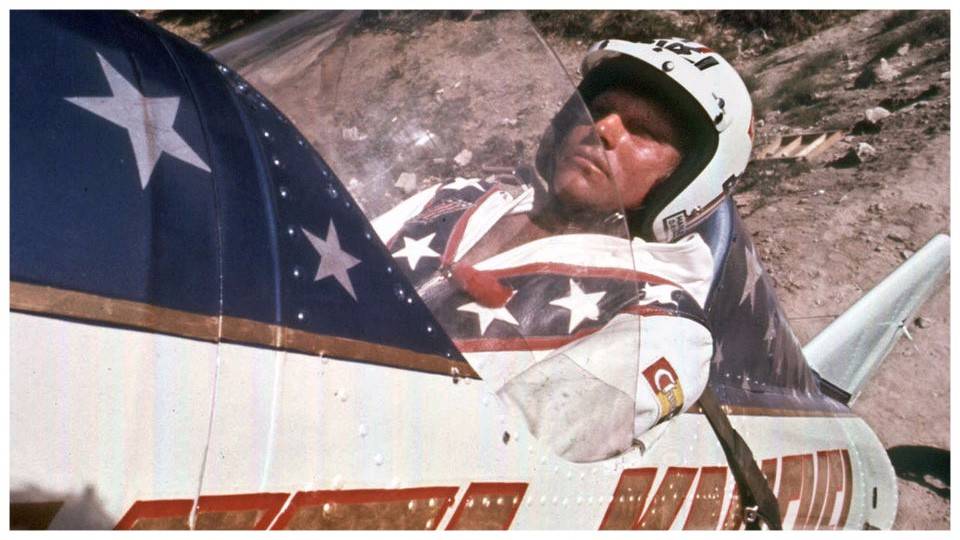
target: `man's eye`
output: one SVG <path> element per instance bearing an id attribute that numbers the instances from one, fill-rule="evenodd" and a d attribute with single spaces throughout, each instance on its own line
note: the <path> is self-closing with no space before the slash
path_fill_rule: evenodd
<path id="1" fill-rule="evenodd" d="M 642 121 L 638 119 L 630 119 L 625 122 L 625 125 L 628 131 L 635 135 L 651 135 L 650 131 L 647 125 Z"/>

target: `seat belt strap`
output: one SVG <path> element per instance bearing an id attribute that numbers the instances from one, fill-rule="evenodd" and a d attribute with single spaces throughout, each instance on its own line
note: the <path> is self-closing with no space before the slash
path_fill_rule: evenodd
<path id="1" fill-rule="evenodd" d="M 726 414 L 721 407 L 711 387 L 707 386 L 699 399 L 700 406 L 718 439 L 723 450 L 739 490 L 746 528 L 750 530 L 760 530 L 762 521 L 770 530 L 782 530 L 782 523 L 777 499 L 757 464 L 748 445 L 732 426 Z"/>

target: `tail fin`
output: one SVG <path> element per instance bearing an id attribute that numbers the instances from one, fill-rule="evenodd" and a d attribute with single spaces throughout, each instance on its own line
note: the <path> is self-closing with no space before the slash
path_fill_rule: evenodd
<path id="1" fill-rule="evenodd" d="M 932 295 L 941 279 L 949 270 L 949 236 L 941 234 L 931 239 L 927 244 L 815 337 L 804 347 L 803 352 L 810 366 L 826 381 L 849 396 L 848 404 L 854 401 L 894 345 L 901 332 L 906 333 L 907 322 L 919 307 Z"/>

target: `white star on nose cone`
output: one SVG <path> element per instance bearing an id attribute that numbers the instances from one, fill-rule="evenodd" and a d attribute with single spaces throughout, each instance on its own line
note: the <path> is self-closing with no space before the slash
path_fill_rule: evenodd
<path id="1" fill-rule="evenodd" d="M 207 172 L 211 171 L 209 167 L 173 129 L 179 106 L 179 97 L 148 98 L 144 96 L 105 60 L 101 55 L 96 53 L 113 95 L 106 97 L 68 97 L 64 99 L 126 129 L 131 140 L 142 189 L 147 187 L 155 165 L 163 151 Z"/>
<path id="2" fill-rule="evenodd" d="M 362 261 L 352 256 L 341 249 L 336 229 L 333 220 L 331 219 L 326 238 L 322 239 L 312 234 L 307 230 L 301 227 L 304 234 L 320 256 L 320 263 L 313 281 L 318 281 L 332 275 L 336 280 L 356 302 L 357 297 L 347 271 Z"/>
<path id="3" fill-rule="evenodd" d="M 400 250 L 393 254 L 394 258 L 406 257 L 412 271 L 415 269 L 420 259 L 426 257 L 438 257 L 441 255 L 429 247 L 429 245 L 436 233 L 431 233 L 425 237 L 417 240 L 404 236 L 404 247 Z"/>
<path id="4" fill-rule="evenodd" d="M 478 178 L 467 179 L 458 176 L 454 181 L 442 187 L 441 190 L 454 190 L 458 191 L 468 187 L 472 187 L 484 192 L 483 187 L 478 184 L 482 181 Z"/>
<path id="5" fill-rule="evenodd" d="M 515 326 L 519 326 L 519 324 L 505 306 L 497 308 L 491 308 L 472 302 L 456 308 L 460 311 L 472 312 L 478 315 L 481 336 L 483 335 L 491 323 L 495 320 L 506 322 Z"/>
<path id="6" fill-rule="evenodd" d="M 564 308 L 570 311 L 569 327 L 568 332 L 572 333 L 575 328 L 586 319 L 597 320 L 599 313 L 598 303 L 605 296 L 606 292 L 602 291 L 594 293 L 584 293 L 571 278 L 570 281 L 570 293 L 567 297 L 559 298 L 550 302 L 550 304 Z"/>
<path id="7" fill-rule="evenodd" d="M 663 304 L 672 304 L 677 305 L 677 303 L 672 297 L 672 293 L 678 289 L 677 287 L 669 285 L 655 285 L 647 284 L 644 289 L 645 295 L 643 299 L 638 302 L 641 305 L 646 305 L 655 302 Z"/>

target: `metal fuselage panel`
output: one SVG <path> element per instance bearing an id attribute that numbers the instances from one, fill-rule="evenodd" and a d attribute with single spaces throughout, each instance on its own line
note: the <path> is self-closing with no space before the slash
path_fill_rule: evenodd
<path id="1" fill-rule="evenodd" d="M 203 517 L 244 511 L 242 502 L 250 500 L 263 527 L 366 527 L 372 523 L 352 520 L 358 508 L 379 507 L 382 527 L 407 528 L 419 523 L 418 529 L 478 525 L 530 529 L 668 528 L 737 528 L 735 487 L 724 456 L 704 416 L 686 413 L 644 435 L 644 447 L 601 462 L 580 464 L 563 461 L 542 446 L 480 381 L 238 345 L 218 344 L 12 312 L 11 319 L 11 503 L 64 502 L 49 528 L 156 526 L 183 522 L 200 494 L 199 525 L 217 526 Z M 773 416 L 755 414 L 731 416 L 779 496 L 785 528 L 890 527 L 896 512 L 895 479 L 880 442 L 862 420 L 852 416 Z M 176 515 L 176 503 L 187 510 L 179 517 L 158 519 L 156 507 Z"/>

